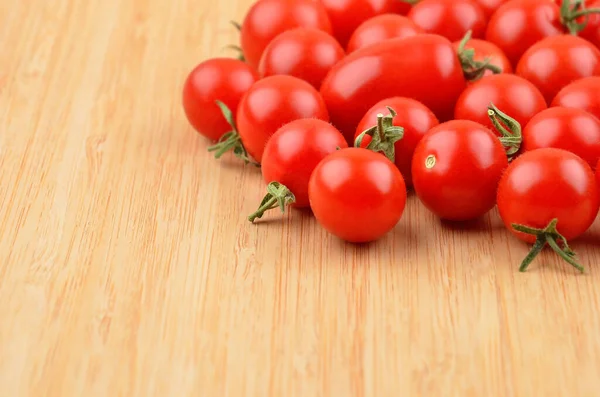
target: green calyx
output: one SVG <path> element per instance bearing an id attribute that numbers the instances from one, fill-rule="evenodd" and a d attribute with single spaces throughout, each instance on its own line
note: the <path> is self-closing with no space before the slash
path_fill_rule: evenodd
<path id="1" fill-rule="evenodd" d="M 419 3 L 422 0 L 398 0 L 401 2 L 406 3 L 411 5 L 415 5 Z"/>
<path id="2" fill-rule="evenodd" d="M 282 213 L 285 212 L 285 207 L 295 202 L 295 196 L 286 186 L 278 182 L 270 182 L 267 187 L 267 193 L 263 199 L 257 211 L 250 215 L 247 219 L 251 222 L 254 222 L 258 217 L 260 220 L 266 211 L 279 207 Z"/>
<path id="3" fill-rule="evenodd" d="M 246 61 L 243 51 L 241 47 L 237 45 L 227 45 L 225 48 L 233 50 L 239 54 L 235 58 L 241 61 L 244 62 Z M 230 23 L 240 34 L 242 28 L 241 26 L 238 22 L 234 21 L 230 21 Z"/>
<path id="4" fill-rule="evenodd" d="M 460 42 L 457 52 L 463 71 L 465 78 L 470 81 L 476 81 L 482 78 L 487 70 L 489 70 L 496 74 L 502 73 L 502 69 L 495 65 L 491 64 L 491 58 L 487 57 L 482 61 L 477 61 L 474 59 L 475 55 L 475 50 L 471 48 L 466 48 L 467 43 L 472 37 L 472 32 L 470 29 Z"/>
<path id="5" fill-rule="evenodd" d="M 388 115 L 378 114 L 377 119 L 377 125 L 370 128 L 361 133 L 355 140 L 355 147 L 360 148 L 363 140 L 366 135 L 367 135 L 373 138 L 367 147 L 367 149 L 376 152 L 382 152 L 391 162 L 395 162 L 395 143 L 402 139 L 404 135 L 404 128 L 394 125 L 393 120 L 397 113 L 391 107 L 387 107 L 389 113 Z"/>
<path id="6" fill-rule="evenodd" d="M 519 152 L 522 142 L 522 129 L 520 123 L 500 110 L 492 103 L 488 107 L 488 116 L 495 128 L 501 135 L 500 141 L 505 148 L 509 160 L 512 160 L 515 155 Z"/>
<path id="7" fill-rule="evenodd" d="M 568 263 L 584 274 L 585 270 L 575 259 L 575 253 L 569 246 L 567 241 L 557 230 L 558 219 L 554 219 L 543 229 L 538 229 L 516 224 L 512 224 L 513 229 L 519 232 L 531 235 L 536 236 L 536 240 L 531 250 L 522 263 L 519 270 L 524 273 L 531 263 L 543 249 L 547 244 L 562 258 Z"/>
<path id="8" fill-rule="evenodd" d="M 561 22 L 571 34 L 576 35 L 580 32 L 585 29 L 589 21 L 589 16 L 593 14 L 600 14 L 600 8 L 585 8 L 585 0 L 563 0 L 561 7 Z M 577 22 L 582 17 L 584 17 L 583 22 Z"/>
<path id="9" fill-rule="evenodd" d="M 246 163 L 252 163 L 255 165 L 260 166 L 260 164 L 253 162 L 250 158 L 243 144 L 235 123 L 231 110 L 221 101 L 217 100 L 216 103 L 219 107 L 224 117 L 232 128 L 232 130 L 224 134 L 215 145 L 210 146 L 208 149 L 209 152 L 215 152 L 214 158 L 218 159 L 227 152 L 232 150 L 235 156 L 241 159 Z"/>

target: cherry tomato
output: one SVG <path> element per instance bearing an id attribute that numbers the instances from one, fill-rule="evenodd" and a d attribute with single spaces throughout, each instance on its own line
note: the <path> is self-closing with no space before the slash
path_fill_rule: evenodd
<path id="1" fill-rule="evenodd" d="M 356 130 L 355 139 L 364 131 L 376 125 L 379 114 L 389 114 L 387 107 L 391 108 L 397 113 L 393 120 L 393 124 L 404 128 L 404 135 L 402 139 L 395 143 L 395 161 L 396 165 L 402 174 L 407 186 L 412 186 L 412 174 L 411 169 L 414 152 L 417 145 L 428 131 L 439 124 L 438 120 L 431 110 L 421 103 L 413 99 L 400 97 L 395 97 L 380 101 L 369 110 L 360 122 Z M 366 148 L 371 141 L 371 137 L 366 135 L 363 140 L 361 146 Z"/>
<path id="2" fill-rule="evenodd" d="M 260 0 L 253 5 L 246 15 L 241 27 L 241 47 L 245 58 L 249 65 L 256 69 L 258 68 L 262 53 L 269 43 L 273 39 L 284 31 L 299 27 L 314 28 L 322 30 L 328 33 L 332 33 L 332 27 L 326 11 L 322 4 L 318 1 L 310 0 Z"/>
<path id="3" fill-rule="evenodd" d="M 215 101 L 219 100 L 232 109 L 236 109 L 242 97 L 246 92 L 258 79 L 257 74 L 245 63 L 234 59 L 222 58 L 216 58 L 204 62 L 195 67 L 188 76 L 185 82 L 183 90 L 183 108 L 189 122 L 199 133 L 214 141 L 218 140 L 223 134 L 231 130 L 230 126 Z"/>
<path id="4" fill-rule="evenodd" d="M 354 243 L 363 243 L 377 240 L 393 229 L 400 219 L 405 207 L 407 195 L 405 183 L 399 170 L 384 156 L 366 149 L 358 148 L 349 148 L 337 151 L 327 157 L 315 168 L 309 183 L 309 191 L 310 205 L 317 220 L 329 232 L 344 240 Z"/>
<path id="5" fill-rule="evenodd" d="M 294 120 L 305 118 L 314 118 L 329 121 L 327 110 L 324 102 L 317 90 L 308 83 L 295 77 L 287 76 L 271 76 L 258 81 L 251 87 L 241 101 L 237 111 L 237 125 L 240 137 L 248 153 L 257 161 L 261 162 L 264 149 L 269 138 L 282 126 Z"/>
<path id="6" fill-rule="evenodd" d="M 263 53 L 259 67 L 259 71 L 262 77 L 277 75 L 289 75 L 297 77 L 308 82 L 318 89 L 329 70 L 345 56 L 345 52 L 335 38 L 323 31 L 317 29 L 297 28 L 283 33 L 272 40 Z"/>
<path id="7" fill-rule="evenodd" d="M 423 33 L 423 30 L 408 18 L 404 16 L 395 14 L 384 14 L 370 19 L 366 21 L 355 30 L 350 39 L 347 46 L 347 52 L 351 53 L 359 49 L 370 45 L 375 44 L 387 39 L 408 37 Z"/>
<path id="8" fill-rule="evenodd" d="M 585 110 L 600 118 L 600 89 L 600 77 L 589 77 L 583 79 L 577 80 L 566 86 L 557 94 L 552 103 L 552 106 L 571 107 Z"/>
<path id="9" fill-rule="evenodd" d="M 412 6 L 404 1 L 394 0 L 321 0 L 326 9 L 332 24 L 334 35 L 338 40 L 342 46 L 346 47 L 351 36 L 358 27 L 364 22 L 376 16 L 389 13 L 401 14 L 405 15 Z"/>
<path id="10" fill-rule="evenodd" d="M 578 33 L 579 36 L 593 43 L 596 47 L 600 47 L 600 13 L 595 13 L 589 15 L 587 19 L 587 24 L 583 30 Z M 585 4 L 587 9 L 600 9 L 600 0 L 588 0 Z M 581 22 L 586 23 L 586 19 L 583 17 Z"/>
<path id="11" fill-rule="evenodd" d="M 454 115 L 456 119 L 462 119 L 475 121 L 495 131 L 494 127 L 488 116 L 488 106 L 492 103 L 502 111 L 515 119 L 522 125 L 526 125 L 534 115 L 547 108 L 543 95 L 533 84 L 521 77 L 510 74 L 501 74 L 487 77 L 472 84 L 462 93 L 457 102 Z"/>
<path id="12" fill-rule="evenodd" d="M 504 149 L 498 138 L 487 128 L 480 124 L 466 120 L 455 120 L 438 125 L 429 131 L 416 148 L 412 165 L 413 184 L 416 194 L 426 207 L 442 219 L 453 221 L 464 221 L 479 218 L 492 209 L 496 202 L 496 190 L 503 171 L 508 166 L 508 160 Z"/>
<path id="13" fill-rule="evenodd" d="M 477 38 L 484 36 L 486 27 L 486 17 L 484 11 L 477 3 L 472 0 L 423 0 L 413 6 L 407 16 L 418 26 L 427 32 L 441 35 L 453 41 L 462 39 L 469 30 L 472 31 L 472 37 Z"/>
<path id="14" fill-rule="evenodd" d="M 600 120 L 593 115 L 581 109 L 571 108 L 554 107 L 543 111 L 534 116 L 522 131 L 523 143 L 522 147 L 523 151 L 530 151 L 542 148 L 557 148 L 566 150 L 576 154 L 588 163 L 594 169 L 600 157 Z"/>
<path id="15" fill-rule="evenodd" d="M 516 69 L 516 73 L 530 81 L 539 88 L 549 104 L 560 90 L 572 82 L 582 78 L 600 75 L 600 51 L 588 41 L 572 35 L 560 35 L 546 38 L 532 46 L 522 57 Z"/>
<path id="16" fill-rule="evenodd" d="M 465 49 L 473 49 L 475 52 L 474 60 L 482 62 L 489 58 L 491 64 L 501 69 L 502 73 L 513 73 L 513 69 L 511 63 L 501 49 L 494 44 L 484 40 L 476 39 L 472 39 L 467 42 Z M 457 51 L 460 47 L 461 41 L 457 41 L 452 44 Z M 488 69 L 483 76 L 489 76 L 494 73 Z"/>

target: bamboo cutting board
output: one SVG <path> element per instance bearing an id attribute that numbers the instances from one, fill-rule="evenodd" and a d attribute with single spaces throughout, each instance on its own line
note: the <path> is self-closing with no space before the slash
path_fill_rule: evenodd
<path id="1" fill-rule="evenodd" d="M 270 215 L 257 226 L 244 221 L 262 197 L 264 189 L 259 170 L 228 157 L 218 163 L 206 153 L 207 143 L 190 129 L 180 107 L 181 86 L 188 71 L 205 58 L 231 54 L 221 48 L 237 39 L 227 21 L 242 18 L 251 0 L 28 0 L 4 0 L 0 5 L 0 308 L 0 396 L 257 396 L 382 396 L 598 396 L 600 384 L 600 224 L 574 245 L 589 272 L 580 276 L 550 253 L 541 256 L 524 275 L 516 270 L 528 247 L 508 235 L 495 212 L 461 228 L 439 222 L 411 196 L 404 218 L 390 236 L 367 246 L 350 246 L 325 233 L 306 212 Z"/>

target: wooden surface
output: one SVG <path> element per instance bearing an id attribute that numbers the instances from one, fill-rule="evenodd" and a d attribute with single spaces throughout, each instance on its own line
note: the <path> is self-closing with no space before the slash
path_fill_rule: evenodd
<path id="1" fill-rule="evenodd" d="M 600 392 L 600 225 L 574 245 L 590 272 L 581 277 L 550 254 L 543 255 L 526 275 L 517 273 L 517 264 L 528 248 L 507 235 L 495 212 L 480 222 L 458 228 L 440 223 L 412 197 L 402 221 L 387 238 L 368 246 L 350 246 L 326 234 L 307 213 L 273 214 L 258 226 L 245 221 L 264 191 L 259 171 L 228 158 L 219 163 L 206 154 L 207 143 L 190 130 L 180 107 L 181 85 L 188 71 L 202 59 L 228 53 L 221 49 L 236 38 L 227 21 L 241 18 L 250 0 L 3 0 L 0 5 L 0 304 L 0 396 L 208 396 L 313 396 L 597 396 Z"/>

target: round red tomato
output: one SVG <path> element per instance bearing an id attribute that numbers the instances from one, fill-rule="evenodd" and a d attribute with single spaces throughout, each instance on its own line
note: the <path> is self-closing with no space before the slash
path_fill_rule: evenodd
<path id="1" fill-rule="evenodd" d="M 185 82 L 183 90 L 183 108 L 189 122 L 199 133 L 214 141 L 218 140 L 222 135 L 231 130 L 231 127 L 216 104 L 217 99 L 235 111 L 242 97 L 258 78 L 255 72 L 246 64 L 237 60 L 225 58 L 216 58 L 204 62 L 195 67 L 188 76 Z"/>
<path id="2" fill-rule="evenodd" d="M 414 36 L 424 31 L 408 18 L 404 16 L 395 14 L 385 14 L 369 19 L 358 27 L 353 34 L 350 39 L 347 46 L 347 52 L 351 53 L 361 48 L 392 38 L 400 38 Z"/>
<path id="3" fill-rule="evenodd" d="M 404 127 L 404 134 L 402 139 L 395 143 L 395 161 L 396 165 L 402 174 L 407 186 L 412 186 L 412 175 L 411 171 L 413 155 L 417 145 L 428 131 L 439 124 L 438 120 L 431 110 L 421 103 L 413 99 L 400 97 L 394 97 L 381 101 L 372 107 L 366 114 L 360 122 L 356 130 L 355 139 L 364 131 L 377 125 L 378 115 L 381 114 L 385 115 L 389 113 L 387 107 L 391 108 L 397 113 L 393 120 L 394 126 Z M 371 137 L 367 135 L 363 140 L 361 146 L 366 148 L 371 141 Z"/>
<path id="4" fill-rule="evenodd" d="M 334 36 L 336 37 L 342 46 L 346 47 L 349 39 L 356 29 L 364 22 L 376 16 L 389 13 L 402 14 L 406 14 L 412 5 L 403 1 L 395 0 L 320 0 L 326 8 L 333 27 Z"/>
<path id="5" fill-rule="evenodd" d="M 305 80 L 318 89 L 329 70 L 345 56 L 345 52 L 335 38 L 323 31 L 317 29 L 297 28 L 283 33 L 272 40 L 263 53 L 259 67 L 259 71 L 262 77 L 277 75 L 290 75 Z"/>
<path id="6" fill-rule="evenodd" d="M 492 103 L 499 109 L 514 118 L 522 125 L 526 125 L 534 115 L 547 108 L 543 95 L 532 83 L 518 76 L 510 74 L 500 74 L 487 77 L 473 83 L 462 93 L 457 102 L 454 115 L 455 119 L 473 120 L 495 131 L 494 127 L 488 116 L 488 106 Z"/>
<path id="7" fill-rule="evenodd" d="M 509 163 L 504 149 L 498 138 L 487 128 L 477 123 L 466 120 L 455 120 L 438 125 L 429 131 L 416 148 L 412 165 L 413 184 L 416 194 L 426 207 L 442 219 L 453 221 L 462 221 L 471 220 L 481 217 L 495 206 L 497 185 L 504 170 Z"/>
<path id="8" fill-rule="evenodd" d="M 337 151 L 328 156 L 315 168 L 309 183 L 309 191 L 310 205 L 317 220 L 326 230 L 344 240 L 354 243 L 363 243 L 377 240 L 392 230 L 401 218 L 405 207 L 407 195 L 405 183 L 400 172 L 387 158 L 370 150 L 359 148 L 349 148 Z"/>
<path id="9" fill-rule="evenodd" d="M 513 73 L 513 69 L 511 63 L 501 49 L 494 44 L 484 40 L 476 39 L 472 39 L 467 41 L 464 49 L 473 49 L 475 52 L 474 61 L 484 62 L 488 58 L 490 63 L 500 69 L 502 73 Z M 461 41 L 457 41 L 452 44 L 457 51 L 460 49 Z M 486 70 L 484 76 L 488 76 L 493 75 L 492 70 Z"/>
<path id="10" fill-rule="evenodd" d="M 557 106 L 582 109 L 587 111 L 599 118 L 600 118 L 600 77 L 590 77 L 577 80 L 566 86 L 557 94 L 552 103 L 552 106 Z"/>
<path id="11" fill-rule="evenodd" d="M 258 81 L 250 88 L 240 103 L 237 112 L 237 125 L 240 137 L 248 153 L 257 161 L 261 162 L 264 149 L 269 138 L 282 126 L 294 120 L 306 118 L 314 118 L 329 121 L 327 109 L 318 91 L 307 82 L 291 76 L 271 76 Z"/>
<path id="12" fill-rule="evenodd" d="M 525 78 L 538 87 L 549 104 L 560 90 L 572 82 L 582 78 L 600 75 L 600 51 L 588 41 L 572 35 L 563 35 L 545 38 L 527 50 L 519 62 L 516 70 L 517 74 Z"/>
<path id="13" fill-rule="evenodd" d="M 271 40 L 283 32 L 297 27 L 316 28 L 332 34 L 331 24 L 325 9 L 319 1 L 309 0 L 260 0 L 253 5 L 246 15 L 241 27 L 241 47 L 245 58 L 249 65 L 257 69 L 263 52 Z"/>
<path id="14" fill-rule="evenodd" d="M 484 11 L 477 3 L 472 0 L 422 0 L 413 7 L 408 14 L 408 17 L 418 26 L 427 32 L 441 35 L 452 41 L 459 40 L 464 37 L 468 31 L 472 31 L 472 37 L 477 38 L 484 36 L 486 27 L 486 17 Z"/>
<path id="15" fill-rule="evenodd" d="M 593 169 L 600 158 L 600 120 L 591 114 L 581 109 L 571 108 L 553 107 L 539 113 L 530 120 L 523 130 L 522 135 L 523 142 L 522 147 L 523 151 L 530 151 L 542 148 L 557 148 L 566 150 L 576 154 L 588 163 Z"/>

